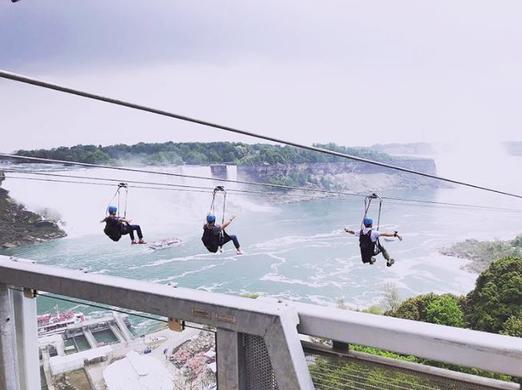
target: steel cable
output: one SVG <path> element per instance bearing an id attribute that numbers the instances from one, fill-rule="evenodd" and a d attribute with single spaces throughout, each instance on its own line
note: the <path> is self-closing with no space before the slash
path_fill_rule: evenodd
<path id="1" fill-rule="evenodd" d="M 202 192 L 212 191 L 213 187 L 207 187 L 177 184 L 127 180 L 123 179 L 112 179 L 104 178 L 42 172 L 35 172 L 15 170 L 9 168 L 0 170 L 11 173 L 28 174 L 44 176 L 65 177 L 79 179 L 88 179 L 115 182 L 122 182 L 160 186 L 175 187 L 207 190 Z M 508 208 L 462 203 L 442 202 L 418 199 L 401 198 L 397 197 L 381 196 L 382 199 L 398 202 L 430 205 L 479 209 L 512 212 L 522 212 L 522 210 Z M 351 192 L 311 189 L 293 186 L 283 186 L 283 188 L 299 191 L 308 192 L 316 192 L 338 196 L 348 196 L 364 198 L 368 195 Z M 254 184 L 259 186 L 276 187 L 281 188 L 281 185 L 276 185 L 268 183 L 252 182 L 248 182 L 233 180 L 225 180 L 228 182 L 239 184 Z M 233 192 L 257 194 L 278 195 L 278 193 L 249 190 L 227 189 L 227 191 Z M 191 175 L 173 174 L 173 175 L 186 178 L 202 178 L 215 181 L 221 181 L 219 179 L 204 177 L 195 177 Z M 169 173 L 144 170 L 139 170 L 139 172 L 157 174 L 167 174 Z M 291 196 L 300 197 L 300 195 L 290 194 L 285 194 L 285 196 Z M 74 162 L 65 162 L 69 164 L 77 164 Z M 46 159 L 34 158 L 38 160 L 48 160 Z M 5 154 L 0 153 L 0 156 L 5 156 Z M 136 188 L 147 188 L 145 187 L 133 187 Z M 104 167 L 98 165 L 94 167 Z M 117 169 L 123 167 L 113 167 Z"/>
<path id="2" fill-rule="evenodd" d="M 180 120 L 239 134 L 299 148 L 355 161 L 387 168 L 402 172 L 459 185 L 512 197 L 522 199 L 522 195 L 507 192 L 466 182 L 417 171 L 373 160 L 363 158 L 318 147 L 305 145 L 252 132 L 214 123 L 204 120 L 194 118 L 122 100 L 103 96 L 67 87 L 9 72 L 0 70 L 0 77 L 7 79 L 61 92 L 75 95 L 133 109 L 147 112 Z"/>

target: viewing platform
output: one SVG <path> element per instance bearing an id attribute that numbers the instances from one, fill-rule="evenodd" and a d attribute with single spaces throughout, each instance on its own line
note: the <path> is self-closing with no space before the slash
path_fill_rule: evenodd
<path id="1" fill-rule="evenodd" d="M 192 374 L 200 371 L 193 358 L 210 371 L 215 368 L 215 382 L 206 377 L 207 388 L 234 389 L 335 389 L 333 378 L 347 384 L 342 388 L 365 389 L 381 388 L 410 389 L 413 382 L 423 389 L 521 389 L 515 381 L 522 376 L 522 339 L 507 336 L 314 305 L 266 298 L 253 299 L 170 286 L 37 264 L 32 261 L 0 256 L 0 388 L 10 390 L 40 388 L 35 290 L 158 316 L 166 322 L 168 318 L 182 320 L 208 334 L 199 341 L 211 349 L 206 352 L 198 347 L 181 350 L 186 344 L 198 340 L 194 333 L 175 333 L 166 329 L 164 334 L 175 334 L 177 339 L 166 344 L 168 337 L 156 340 L 141 351 L 145 359 L 149 355 L 154 361 L 148 360 L 139 379 L 153 374 L 145 368 L 152 362 L 163 364 L 169 377 L 173 378 L 189 369 L 177 370 L 170 358 L 193 368 Z M 510 376 L 514 381 L 492 379 L 425 365 L 350 350 L 349 344 L 357 344 L 440 362 L 479 369 Z M 100 355 L 86 357 L 86 360 L 111 359 L 109 351 L 92 350 Z M 128 354 L 129 364 L 121 365 L 131 370 L 141 358 Z M 103 388 L 101 383 L 91 388 Z M 334 371 L 340 367 L 347 367 L 341 371 Z M 120 336 L 125 339 L 124 331 Z"/>

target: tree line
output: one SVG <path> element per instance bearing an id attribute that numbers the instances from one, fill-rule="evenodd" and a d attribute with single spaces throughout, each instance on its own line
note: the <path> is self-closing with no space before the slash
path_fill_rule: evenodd
<path id="1" fill-rule="evenodd" d="M 309 163 L 323 163 L 345 161 L 341 158 L 337 157 L 289 146 L 265 144 L 249 144 L 237 142 L 194 142 L 176 143 L 172 142 L 158 143 L 141 143 L 132 145 L 120 144 L 107 146 L 97 145 L 78 145 L 70 147 L 61 147 L 50 149 L 20 150 L 15 153 L 22 156 L 56 159 L 95 164 L 101 164 L 116 163 L 122 161 L 131 161 L 139 164 L 156 165 L 179 164 L 204 165 L 219 163 L 228 163 L 238 165 L 284 164 Z M 315 144 L 315 146 L 334 151 L 385 162 L 389 162 L 393 160 L 389 155 L 366 148 L 340 146 L 333 143 L 326 144 Z"/>

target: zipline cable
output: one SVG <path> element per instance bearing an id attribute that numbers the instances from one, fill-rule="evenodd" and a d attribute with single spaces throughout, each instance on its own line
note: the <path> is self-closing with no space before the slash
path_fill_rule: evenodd
<path id="1" fill-rule="evenodd" d="M 307 191 L 311 191 L 321 193 L 332 193 L 332 191 L 311 188 L 307 189 L 286 185 L 280 184 L 264 183 L 240 180 L 222 179 L 212 178 L 204 176 L 182 174 L 141 169 L 135 168 L 115 166 L 98 164 L 84 163 L 73 161 L 62 160 L 34 157 L 23 156 L 5 153 L 0 153 L 0 157 L 22 160 L 34 161 L 70 165 L 74 165 L 92 168 L 109 169 L 129 172 L 153 174 L 166 176 L 187 178 L 219 182 L 224 182 L 248 185 L 269 187 L 283 189 L 287 189 Z M 360 196 L 359 194 L 345 192 L 344 195 Z"/>
<path id="2" fill-rule="evenodd" d="M 73 184 L 92 185 L 105 186 L 110 187 L 114 187 L 114 185 L 107 183 L 101 183 L 81 181 L 73 181 L 58 179 L 28 178 L 30 177 L 12 176 L 10 175 L 6 178 L 12 179 L 27 180 L 31 181 L 52 182 Z M 210 192 L 203 190 L 193 189 L 158 187 L 136 186 L 129 186 L 129 188 L 138 189 L 142 189 L 159 190 L 168 191 L 187 192 L 194 193 L 194 192 L 207 194 Z M 265 194 L 271 195 L 268 193 L 260 193 Z"/>
<path id="3" fill-rule="evenodd" d="M 34 172 L 9 169 L 1 169 L 5 172 L 21 174 L 25 174 L 83 179 L 88 179 L 104 181 L 109 181 L 113 183 L 122 182 L 150 185 L 154 185 L 172 187 L 178 187 L 192 189 L 200 189 L 205 191 L 192 191 L 195 192 L 203 192 L 212 191 L 213 187 L 207 187 L 186 185 L 169 183 L 163 183 L 143 181 L 136 181 L 121 179 L 112 179 L 104 178 L 52 173 L 44 172 Z M 490 206 L 462 203 L 442 202 L 418 199 L 381 196 L 382 199 L 406 203 L 414 203 L 441 206 L 457 207 L 510 212 L 522 212 L 522 210 Z M 346 195 L 364 198 L 368 195 L 350 192 L 325 190 L 292 186 L 285 186 L 283 188 L 307 192 L 316 192 L 339 196 Z M 273 195 L 280 195 L 276 193 L 248 190 L 229 189 L 226 191 L 250 194 Z M 269 183 L 253 182 L 247 182 L 227 179 L 228 182 L 240 184 L 251 183 L 260 186 L 272 187 L 273 185 Z M 143 170 L 139 172 L 148 173 L 156 173 L 163 174 L 166 172 L 162 172 Z M 191 175 L 174 174 L 177 176 L 195 178 Z M 156 189 L 152 187 L 145 187 L 133 186 L 133 188 L 145 188 Z M 219 179 L 204 177 L 201 178 L 219 181 Z M 300 197 L 300 195 L 288 194 L 284 196 L 291 196 Z M 99 183 L 82 183 L 85 184 L 101 184 Z M 34 158 L 41 160 L 48 160 L 46 159 Z M 69 161 L 68 164 L 76 164 Z M 119 169 L 124 167 L 115 167 Z M 14 178 L 12 175 L 8 177 Z"/>
<path id="4" fill-rule="evenodd" d="M 114 184 L 93 182 L 85 181 L 56 179 L 33 178 L 29 177 L 8 175 L 6 178 L 13 179 L 47 182 L 50 182 L 92 185 L 112 187 L 118 184 L 115 182 Z M 161 190 L 166 191 L 189 192 L 203 193 L 208 194 L 213 188 L 183 186 L 187 188 L 176 188 L 176 186 L 161 187 L 141 186 L 133 185 L 128 188 L 139 189 Z M 270 192 L 234 190 L 234 193 L 243 194 L 256 194 L 266 196 L 276 196 L 281 194 Z M 301 198 L 301 195 L 293 194 L 286 194 L 283 196 L 297 197 Z M 92 180 L 96 178 L 88 178 Z"/>
<path id="5" fill-rule="evenodd" d="M 5 71 L 0 70 L 0 77 L 7 79 L 57 91 L 100 101 L 172 118 L 218 129 L 234 133 L 252 137 L 316 152 L 373 165 L 437 180 L 503 195 L 522 199 L 522 195 L 507 192 L 466 182 L 443 177 L 397 166 L 344 153 L 337 152 L 322 148 L 297 143 L 231 127 L 214 123 L 208 121 L 190 117 L 118 99 L 108 97 L 79 90 Z"/>
<path id="6" fill-rule="evenodd" d="M 207 191 L 212 191 L 215 187 L 208 187 L 188 185 L 168 183 L 129 180 L 125 179 L 114 179 L 86 176 L 82 176 L 65 174 L 61 174 L 42 172 L 26 171 L 7 169 L 0 169 L 2 171 L 10 173 L 25 174 L 45 176 L 60 177 L 80 179 L 90 179 L 110 182 L 113 183 L 126 182 L 126 183 L 173 187 L 196 189 L 201 189 Z M 278 193 L 272 192 L 267 192 L 250 190 L 228 189 L 226 191 L 232 192 L 273 195 Z M 291 187 L 297 189 L 295 190 L 307 191 L 307 189 L 296 187 Z M 261 185 L 265 183 L 258 183 Z"/>

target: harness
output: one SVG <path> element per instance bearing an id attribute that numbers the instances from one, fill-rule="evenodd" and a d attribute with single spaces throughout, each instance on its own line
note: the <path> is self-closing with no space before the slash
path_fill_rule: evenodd
<path id="1" fill-rule="evenodd" d="M 214 253 L 221 249 L 223 243 L 225 238 L 226 233 L 222 228 L 218 235 L 214 235 L 214 232 L 212 228 L 208 228 L 205 224 L 202 240 L 205 246 L 209 251 Z M 209 211 L 209 214 L 215 215 L 216 197 L 217 193 L 223 193 L 222 213 L 221 224 L 223 225 L 225 220 L 226 206 L 226 192 L 223 186 L 216 186 L 212 194 L 212 199 Z"/>
<path id="2" fill-rule="evenodd" d="M 371 258 L 381 252 L 380 245 L 378 238 L 374 243 L 371 239 L 372 229 L 370 229 L 365 234 L 361 228 L 359 235 L 359 243 L 361 254 L 361 256 L 363 263 L 367 263 L 371 262 Z"/>
<path id="3" fill-rule="evenodd" d="M 370 263 L 372 257 L 380 253 L 381 251 L 380 247 L 379 238 L 374 243 L 371 239 L 372 229 L 369 229 L 366 234 L 363 233 L 364 229 L 363 221 L 367 216 L 371 206 L 372 200 L 377 199 L 379 203 L 378 208 L 377 226 L 376 231 L 379 231 L 380 226 L 380 222 L 382 207 L 382 199 L 377 194 L 373 193 L 373 194 L 366 196 L 364 200 L 364 213 L 363 217 L 361 221 L 361 226 L 359 236 L 359 244 L 363 263 Z"/>
<path id="4" fill-rule="evenodd" d="M 122 203 L 123 205 L 123 218 L 126 218 L 127 212 L 128 187 L 127 183 L 123 182 L 119 183 L 116 191 L 114 195 L 109 203 L 109 206 L 112 205 L 116 198 L 117 208 L 117 216 L 119 219 L 122 215 L 121 214 L 121 209 L 120 207 Z"/>
<path id="5" fill-rule="evenodd" d="M 119 241 L 123 234 L 123 226 L 121 222 L 117 220 L 117 216 L 116 218 L 107 217 L 107 218 L 111 218 L 106 221 L 106 225 L 104 229 L 104 233 L 112 240 L 116 242 Z"/>
<path id="6" fill-rule="evenodd" d="M 106 225 L 104 229 L 104 233 L 112 240 L 116 242 L 120 240 L 121 236 L 125 233 L 125 227 L 121 221 L 117 220 L 122 217 L 126 219 L 127 211 L 128 187 L 127 183 L 120 182 L 114 195 L 110 201 L 106 211 L 108 215 L 108 209 L 116 200 L 117 208 L 117 214 L 115 219 L 109 222 L 106 222 Z M 123 205 L 123 215 L 121 215 L 121 205 Z M 106 216 L 109 218 L 109 215 Z"/>
<path id="7" fill-rule="evenodd" d="M 210 208 L 209 213 L 210 214 L 214 214 L 215 216 L 215 207 L 216 195 L 218 192 L 222 192 L 223 194 L 222 218 L 221 224 L 222 223 L 223 225 L 225 220 L 226 202 L 226 192 L 224 188 L 224 186 L 216 186 L 213 191 L 212 199 Z"/>
<path id="8" fill-rule="evenodd" d="M 377 226 L 376 230 L 379 231 L 382 206 L 383 201 L 381 197 L 380 197 L 375 193 L 374 192 L 373 194 L 366 196 L 364 200 L 364 213 L 363 217 L 361 221 L 361 230 L 364 226 L 363 225 L 363 219 L 367 217 L 369 209 L 370 209 L 372 200 L 373 200 L 377 199 L 379 203 L 378 210 Z"/>

